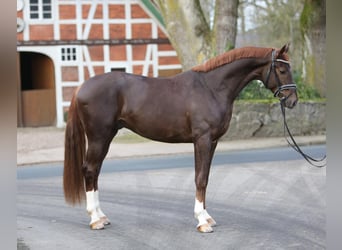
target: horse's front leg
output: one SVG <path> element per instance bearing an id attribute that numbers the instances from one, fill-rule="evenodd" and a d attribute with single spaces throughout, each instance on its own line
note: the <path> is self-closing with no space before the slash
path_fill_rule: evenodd
<path id="1" fill-rule="evenodd" d="M 197 230 L 204 233 L 213 232 L 212 227 L 216 225 L 215 221 L 209 214 L 206 209 L 205 199 L 211 163 L 217 143 L 211 141 L 209 136 L 203 136 L 195 142 L 195 174 L 196 194 L 194 212 L 195 217 L 198 221 Z"/>

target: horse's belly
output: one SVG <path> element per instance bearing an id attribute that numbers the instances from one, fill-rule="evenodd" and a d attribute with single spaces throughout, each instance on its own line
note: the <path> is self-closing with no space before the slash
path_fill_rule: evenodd
<path id="1" fill-rule="evenodd" d="M 157 120 L 143 120 L 125 121 L 123 126 L 129 129 L 143 137 L 153 140 L 164 142 L 174 143 L 187 142 L 192 142 L 192 136 L 191 129 L 183 122 L 169 121 L 166 119 L 161 118 Z"/>

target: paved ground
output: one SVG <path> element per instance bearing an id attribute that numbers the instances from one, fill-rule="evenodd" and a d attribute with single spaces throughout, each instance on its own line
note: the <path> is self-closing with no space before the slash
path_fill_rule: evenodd
<path id="1" fill-rule="evenodd" d="M 228 164 L 212 166 L 207 195 L 207 204 L 208 210 L 218 223 L 213 234 L 201 234 L 196 231 L 196 221 L 193 216 L 194 196 L 195 192 L 193 167 L 145 170 L 104 173 L 100 176 L 100 200 L 104 211 L 111 220 L 113 224 L 101 231 L 91 231 L 88 225 L 89 219 L 85 209 L 85 205 L 73 207 L 66 205 L 63 196 L 61 176 L 41 178 L 21 179 L 17 180 L 17 224 L 18 250 L 61 249 L 162 249 L 166 250 L 181 249 L 246 249 L 265 250 L 289 249 L 312 250 L 326 248 L 326 219 L 325 215 L 326 205 L 325 195 L 326 185 L 326 168 L 312 168 L 303 160 L 291 161 Z M 145 157 L 140 160 L 145 161 L 149 157 Z"/>
<path id="2" fill-rule="evenodd" d="M 18 249 L 184 249 L 325 249 L 325 211 L 326 207 L 325 196 L 325 169 L 310 168 L 304 160 L 291 161 L 233 164 L 216 166 L 212 169 L 208 194 L 208 209 L 219 224 L 213 234 L 198 234 L 195 229 L 196 222 L 192 215 L 194 196 L 193 168 L 186 168 L 105 173 L 101 175 L 101 193 L 100 197 L 103 209 L 114 223 L 105 230 L 97 233 L 88 229 L 88 217 L 83 206 L 73 208 L 65 204 L 63 196 L 61 177 L 51 177 L 17 180 L 17 227 Z M 39 163 L 59 162 L 63 161 L 64 130 L 53 128 L 26 128 L 17 130 L 17 164 L 23 166 Z M 190 144 L 167 144 L 143 140 L 124 133 L 112 144 L 107 158 L 113 158 L 194 152 Z M 282 138 L 256 138 L 258 139 L 223 142 L 219 143 L 218 151 L 286 146 L 286 141 Z M 325 143 L 325 136 L 312 136 L 308 137 L 295 137 L 301 145 Z"/>
<path id="3" fill-rule="evenodd" d="M 42 128 L 18 128 L 17 133 L 17 165 L 27 165 L 39 163 L 59 162 L 63 161 L 64 155 L 64 129 L 52 127 L 44 127 Z M 140 138 L 127 131 L 123 131 L 115 138 L 108 153 L 107 158 L 114 158 L 138 156 L 173 154 L 186 153 L 193 152 L 193 144 L 172 144 L 156 142 Z M 252 149 L 285 146 L 288 144 L 283 137 L 278 138 L 258 138 L 246 140 L 222 141 L 218 143 L 217 151 L 226 151 L 244 149 Z M 295 137 L 298 143 L 302 145 L 320 144 L 325 143 L 326 135 L 320 135 L 316 136 L 301 136 Z"/>

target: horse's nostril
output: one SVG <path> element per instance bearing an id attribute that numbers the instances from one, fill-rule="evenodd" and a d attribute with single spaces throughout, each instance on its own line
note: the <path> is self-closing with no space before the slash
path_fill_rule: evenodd
<path id="1" fill-rule="evenodd" d="M 289 100 L 289 98 L 286 102 L 286 107 L 290 108 L 291 109 L 295 107 L 297 103 L 297 100 Z"/>

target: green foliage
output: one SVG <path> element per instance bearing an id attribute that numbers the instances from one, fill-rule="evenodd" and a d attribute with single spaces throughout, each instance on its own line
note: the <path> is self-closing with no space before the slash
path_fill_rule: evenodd
<path id="1" fill-rule="evenodd" d="M 250 83 L 242 90 L 237 98 L 239 100 L 269 100 L 273 99 L 273 95 L 272 92 L 265 88 L 264 84 L 262 82 L 255 80 Z"/>
<path id="2" fill-rule="evenodd" d="M 292 68 L 296 70 L 301 70 L 302 65 L 303 37 L 300 28 L 300 18 L 303 8 L 305 0 L 290 1 L 276 0 L 269 1 L 263 0 L 255 1 L 256 5 L 256 11 L 253 12 L 249 18 L 251 18 L 255 27 L 254 31 L 249 31 L 253 40 L 247 41 L 250 43 L 257 46 L 266 47 L 271 47 L 280 48 L 286 43 L 290 42 L 290 47 L 289 54 Z M 250 3 L 254 1 L 248 0 L 247 3 Z"/>
<path id="3" fill-rule="evenodd" d="M 242 90 L 237 98 L 237 100 L 262 100 L 271 102 L 274 101 L 273 93 L 267 89 L 265 87 L 263 83 L 259 81 L 253 81 L 250 83 Z M 293 75 L 293 79 L 294 81 L 297 85 L 297 93 L 300 100 L 310 100 L 317 99 L 321 98 L 321 97 L 318 91 L 312 85 L 306 84 L 304 83 L 302 78 L 300 72 L 294 72 Z"/>
<path id="4" fill-rule="evenodd" d="M 293 80 L 296 82 L 297 86 L 297 93 L 300 100 L 308 100 L 317 99 L 321 98 L 321 97 L 318 90 L 312 85 L 305 83 L 302 78 L 300 73 L 298 72 L 294 72 L 293 75 Z"/>

